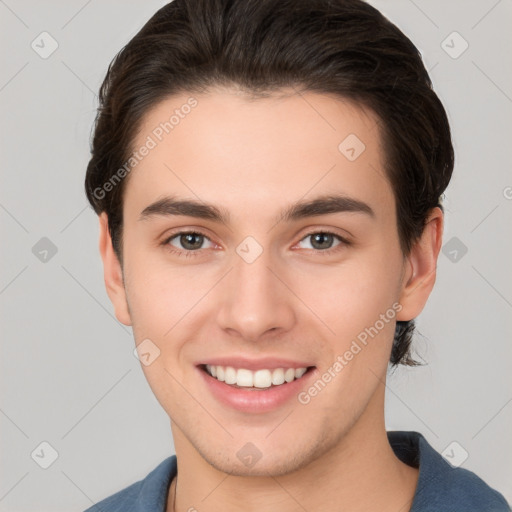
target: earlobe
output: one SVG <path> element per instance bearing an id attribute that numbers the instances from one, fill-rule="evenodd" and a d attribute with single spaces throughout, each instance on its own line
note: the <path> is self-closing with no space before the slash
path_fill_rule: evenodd
<path id="1" fill-rule="evenodd" d="M 128 326 L 132 325 L 125 290 L 121 265 L 117 256 L 114 251 L 110 234 L 108 227 L 108 218 L 106 213 L 102 212 L 99 217 L 99 247 L 104 269 L 104 279 L 107 293 L 114 307 L 116 318 L 123 324 Z"/>
<path id="2" fill-rule="evenodd" d="M 405 262 L 405 267 L 400 298 L 402 309 L 397 316 L 398 321 L 407 321 L 416 318 L 423 309 L 432 290 L 435 282 L 437 261 L 442 242 L 443 224 L 443 213 L 438 206 L 431 210 L 420 239 L 417 240 Z"/>

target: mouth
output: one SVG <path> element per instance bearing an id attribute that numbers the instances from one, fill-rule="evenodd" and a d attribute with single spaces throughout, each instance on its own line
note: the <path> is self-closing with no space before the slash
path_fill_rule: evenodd
<path id="1" fill-rule="evenodd" d="M 269 369 L 264 368 L 253 371 L 246 368 L 236 368 L 229 366 L 203 364 L 198 365 L 199 369 L 214 379 L 236 389 L 241 389 L 251 391 L 264 391 L 273 388 L 278 388 L 285 387 L 289 384 L 302 379 L 316 368 L 315 366 L 301 367 L 296 368 L 290 367 L 285 367 Z"/>
<path id="2" fill-rule="evenodd" d="M 213 357 L 208 360 L 198 361 L 195 366 L 201 381 L 205 387 L 205 398 L 210 397 L 220 406 L 243 413 L 254 414 L 270 413 L 293 403 L 302 391 L 311 385 L 318 376 L 318 368 L 311 364 L 311 360 L 300 360 L 272 355 L 256 359 L 234 354 L 233 355 Z"/>

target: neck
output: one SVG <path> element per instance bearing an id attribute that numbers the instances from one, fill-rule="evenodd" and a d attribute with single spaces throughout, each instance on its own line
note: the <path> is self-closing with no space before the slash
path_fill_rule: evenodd
<path id="1" fill-rule="evenodd" d="M 319 457 L 312 459 L 309 464 L 293 472 L 278 476 L 232 476 L 216 469 L 201 456 L 176 425 L 172 423 L 177 457 L 179 479 L 175 478 L 170 488 L 167 512 L 181 512 L 197 510 L 204 512 L 218 512 L 230 510 L 281 512 L 295 512 L 299 508 L 307 510 L 335 510 L 341 508 L 353 511 L 406 512 L 410 510 L 417 484 L 418 470 L 403 463 L 396 457 L 388 441 L 383 418 L 383 388 L 381 397 L 374 397 L 363 415 L 333 446 L 327 446 Z M 375 406 L 382 414 L 376 415 Z"/>

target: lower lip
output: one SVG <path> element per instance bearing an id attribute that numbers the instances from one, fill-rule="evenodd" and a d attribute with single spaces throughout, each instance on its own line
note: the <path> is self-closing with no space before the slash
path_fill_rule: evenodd
<path id="1" fill-rule="evenodd" d="M 218 380 L 210 375 L 200 367 L 196 367 L 213 395 L 223 404 L 246 413 L 262 413 L 271 411 L 281 406 L 301 392 L 315 372 L 315 368 L 310 369 L 300 378 L 288 383 L 264 389 L 250 388 L 247 389 L 234 387 Z"/>

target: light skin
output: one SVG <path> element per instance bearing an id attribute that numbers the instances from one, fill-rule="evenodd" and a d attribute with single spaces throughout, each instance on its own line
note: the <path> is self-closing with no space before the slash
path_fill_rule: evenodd
<path id="1" fill-rule="evenodd" d="M 398 460 L 388 442 L 384 422 L 385 381 L 395 325 L 388 322 L 321 392 L 305 406 L 294 398 L 275 410 L 259 414 L 243 413 L 219 402 L 198 376 L 197 362 L 204 358 L 227 356 L 280 357 L 312 362 L 319 378 L 367 327 L 371 326 L 396 302 L 402 307 L 394 320 L 411 320 L 421 312 L 434 285 L 444 219 L 440 208 L 432 209 L 423 233 L 406 258 L 400 248 L 393 191 L 385 175 L 379 128 L 373 113 L 337 97 L 310 92 L 299 94 L 292 91 L 253 101 L 235 90 L 219 89 L 194 96 L 199 104 L 134 168 L 126 184 L 123 208 L 123 267 L 113 251 L 105 214 L 100 214 L 100 246 L 106 287 L 119 321 L 132 327 L 137 344 L 148 338 L 160 349 L 160 356 L 142 369 L 155 395 L 170 418 L 178 465 L 178 477 L 169 491 L 168 510 L 186 511 L 192 508 L 207 512 L 239 510 L 256 511 L 337 510 L 394 512 L 410 510 L 419 472 Z M 344 211 L 287 219 L 280 214 L 292 205 L 336 193 L 369 205 L 373 214 L 363 211 Z M 183 215 L 140 215 L 148 206 L 165 196 L 211 204 L 230 217 L 223 222 Z M 182 93 L 166 99 L 146 114 L 133 147 L 140 147 L 155 128 L 191 96 Z M 357 159 L 350 162 L 337 147 L 350 134 L 355 134 L 367 146 Z M 264 252 L 249 264 L 235 250 L 248 235 L 255 239 Z M 263 454 L 260 460 L 249 469 L 236 454 L 249 441 Z M 174 234 L 199 230 L 204 236 L 187 241 Z M 334 232 L 333 237 L 318 241 L 312 234 Z"/>

